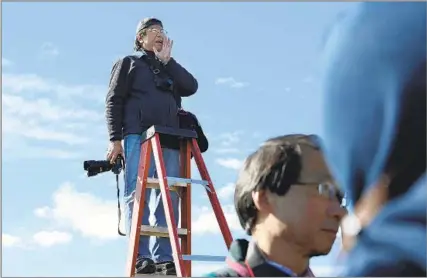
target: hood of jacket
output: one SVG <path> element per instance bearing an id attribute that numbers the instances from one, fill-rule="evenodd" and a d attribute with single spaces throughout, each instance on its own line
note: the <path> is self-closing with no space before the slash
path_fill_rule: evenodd
<path id="1" fill-rule="evenodd" d="M 357 246 L 348 256 L 349 272 L 344 276 L 399 276 L 411 265 L 416 265 L 425 271 L 426 253 L 426 158 L 426 2 L 365 2 L 344 16 L 332 31 L 326 43 L 323 58 L 323 74 L 321 87 L 324 95 L 324 114 L 323 145 L 326 159 L 339 185 L 343 187 L 350 202 L 354 204 L 380 177 L 396 161 L 406 162 L 406 166 L 395 167 L 396 175 L 391 177 L 390 188 L 403 188 L 401 194 L 387 203 L 371 224 L 359 234 Z"/>

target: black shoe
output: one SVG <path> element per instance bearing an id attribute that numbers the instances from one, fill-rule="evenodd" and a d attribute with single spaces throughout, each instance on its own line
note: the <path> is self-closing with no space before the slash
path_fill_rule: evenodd
<path id="1" fill-rule="evenodd" d="M 155 264 L 156 270 L 156 274 L 159 275 L 171 275 L 176 276 L 176 270 L 175 265 L 173 261 L 164 261 L 166 262 L 157 263 Z"/>
<path id="2" fill-rule="evenodd" d="M 136 263 L 136 274 L 154 274 L 156 271 L 156 266 L 153 260 L 149 258 L 139 257 L 138 256 Z"/>

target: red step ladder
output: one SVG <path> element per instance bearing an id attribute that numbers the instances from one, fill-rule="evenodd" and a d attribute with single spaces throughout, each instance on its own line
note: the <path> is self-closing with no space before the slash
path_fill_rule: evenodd
<path id="1" fill-rule="evenodd" d="M 228 250 L 233 239 L 217 196 L 197 142 L 197 133 L 190 130 L 178 129 L 156 126 L 152 126 L 142 135 L 143 139 L 140 156 L 140 160 L 130 235 L 126 273 L 126 277 L 134 277 L 140 235 L 169 237 L 176 269 L 177 277 L 191 277 L 191 261 L 224 261 L 226 257 L 214 256 L 197 256 L 191 255 L 191 184 L 197 184 L 204 185 L 217 220 L 226 245 Z M 157 227 L 141 225 L 144 206 L 146 188 L 160 189 L 167 223 L 167 227 Z M 178 138 L 180 142 L 180 177 L 168 177 L 165 169 L 160 140 L 171 138 Z M 181 227 L 177 228 L 174 218 L 174 213 L 171 200 L 170 191 L 179 191 L 181 198 Z M 154 161 L 157 169 L 158 179 L 148 178 L 148 171 L 152 151 L 154 155 Z M 192 154 L 194 158 L 202 180 L 191 179 L 191 158 Z M 181 238 L 181 245 L 178 243 Z"/>

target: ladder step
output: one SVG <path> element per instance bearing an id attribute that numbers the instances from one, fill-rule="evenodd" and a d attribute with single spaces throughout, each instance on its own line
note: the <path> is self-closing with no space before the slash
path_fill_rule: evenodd
<path id="1" fill-rule="evenodd" d="M 217 262 L 225 262 L 226 258 L 225 256 L 221 256 L 203 255 L 183 255 L 183 259 L 185 260 L 196 261 Z"/>
<path id="2" fill-rule="evenodd" d="M 198 184 L 207 187 L 208 183 L 207 181 L 203 180 L 188 179 L 175 177 L 167 177 L 167 180 L 170 190 L 175 191 L 180 187 L 186 187 L 188 183 L 189 184 Z M 156 178 L 148 178 L 147 181 L 147 187 L 150 188 L 158 189 L 159 187 L 159 180 Z"/>
<path id="3" fill-rule="evenodd" d="M 143 235 L 150 236 L 165 237 L 169 237 L 169 235 L 167 227 L 159 227 L 144 225 L 142 225 L 141 228 L 140 234 Z M 178 228 L 177 230 L 178 236 L 186 236 L 187 234 L 187 229 L 182 228 Z"/>

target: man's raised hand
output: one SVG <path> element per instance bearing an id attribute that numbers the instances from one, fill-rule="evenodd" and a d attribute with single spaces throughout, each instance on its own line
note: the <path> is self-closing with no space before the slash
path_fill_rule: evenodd
<path id="1" fill-rule="evenodd" d="M 171 52 L 173 44 L 173 40 L 170 40 L 169 38 L 165 36 L 163 40 L 163 46 L 161 51 L 157 51 L 154 47 L 153 49 L 156 56 L 163 64 L 167 64 L 169 61 L 171 57 Z"/>

